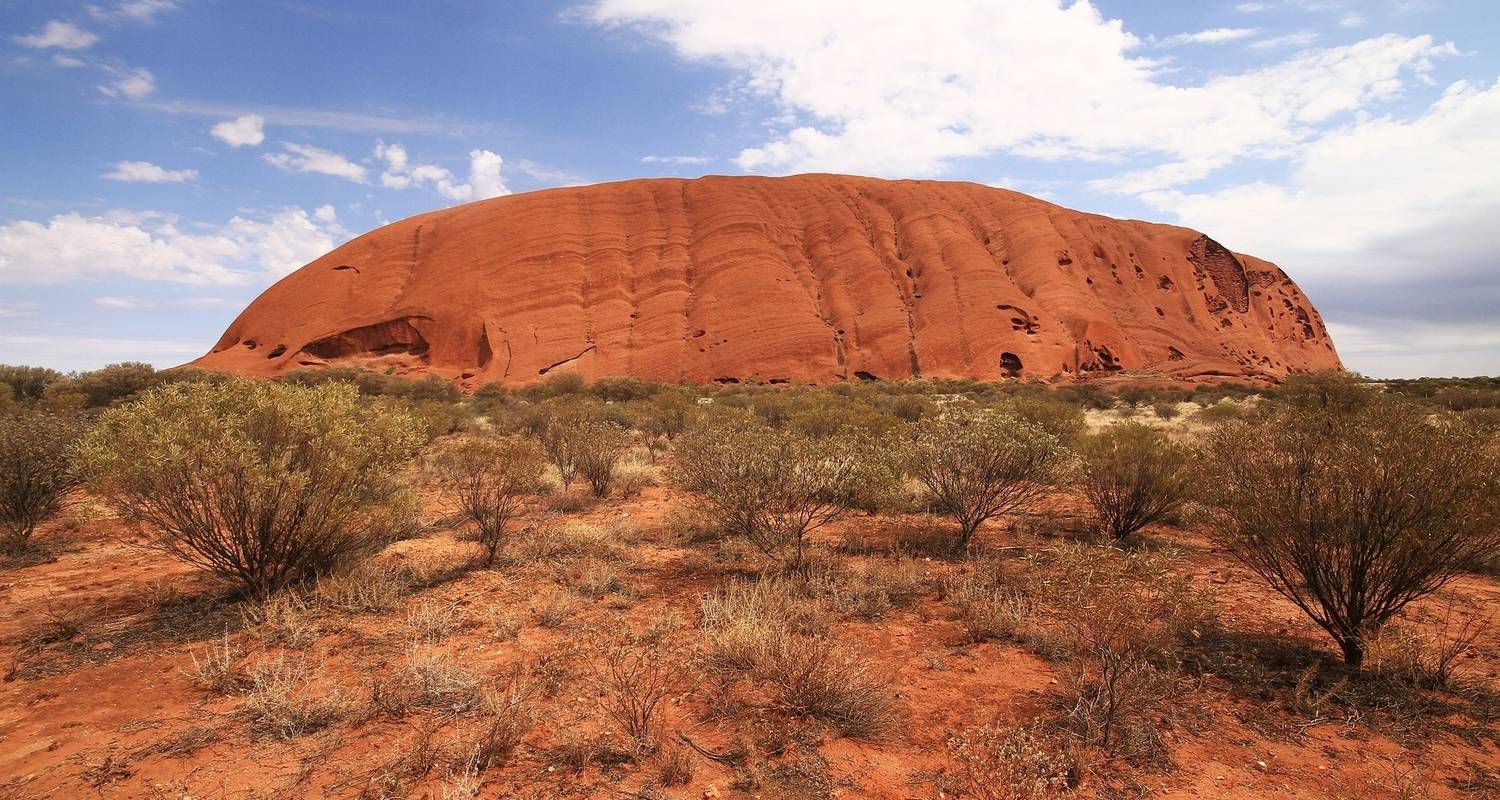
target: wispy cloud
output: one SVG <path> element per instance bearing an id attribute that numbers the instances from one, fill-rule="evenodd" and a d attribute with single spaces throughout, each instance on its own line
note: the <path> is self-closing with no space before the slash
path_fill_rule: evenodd
<path id="1" fill-rule="evenodd" d="M 705 156 L 679 155 L 662 156 L 658 155 L 647 155 L 640 158 L 641 162 L 647 164 L 671 164 L 675 165 L 704 164 L 711 162 L 712 158 Z"/>
<path id="2" fill-rule="evenodd" d="M 192 309 L 230 309 L 242 307 L 243 302 L 221 298 L 209 297 L 163 298 L 133 297 L 101 296 L 94 298 L 94 304 L 101 307 L 117 309 L 146 309 L 169 308 Z"/>
<path id="3" fill-rule="evenodd" d="M 1238 40 L 1254 36 L 1260 33 L 1260 28 L 1240 28 L 1221 27 L 1189 33 L 1181 33 L 1151 41 L 1157 47 L 1168 47 L 1192 44 L 1213 44 Z"/>
<path id="4" fill-rule="evenodd" d="M 196 180 L 199 175 L 198 171 L 191 169 L 171 170 L 146 161 L 117 162 L 113 170 L 102 175 L 106 179 L 124 182 L 157 183 L 182 183 Z"/>
<path id="5" fill-rule="evenodd" d="M 175 0 L 123 0 L 109 7 L 94 5 L 88 7 L 88 13 L 93 19 L 103 22 L 121 21 L 150 22 L 158 15 L 175 9 L 178 4 Z"/>
<path id="6" fill-rule="evenodd" d="M 1321 35 L 1318 31 L 1307 29 L 1272 37 L 1261 39 L 1251 43 L 1250 48 L 1264 50 L 1285 47 L 1307 47 L 1320 39 Z"/>
<path id="7" fill-rule="evenodd" d="M 111 77 L 110 81 L 97 87 L 100 92 L 110 97 L 122 97 L 137 101 L 152 93 L 156 88 L 154 74 L 147 68 L 107 67 L 106 71 Z"/>
<path id="8" fill-rule="evenodd" d="M 80 50 L 89 48 L 99 40 L 98 35 L 65 21 L 54 20 L 48 22 L 40 32 L 12 37 L 16 42 L 34 49 L 45 49 Z"/>
<path id="9" fill-rule="evenodd" d="M 365 182 L 368 171 L 365 166 L 351 161 L 343 155 L 311 145 L 283 142 L 284 153 L 268 153 L 262 156 L 267 163 L 288 172 L 322 174 L 345 179 L 360 183 Z"/>
<path id="10" fill-rule="evenodd" d="M 415 114 L 396 115 L 269 105 L 249 105 L 181 100 L 141 102 L 140 107 L 163 112 L 224 119 L 254 115 L 263 119 L 263 123 L 279 126 L 321 128 L 345 131 L 382 133 L 389 135 L 412 134 L 462 136 L 483 132 L 487 126 L 439 116 Z"/>

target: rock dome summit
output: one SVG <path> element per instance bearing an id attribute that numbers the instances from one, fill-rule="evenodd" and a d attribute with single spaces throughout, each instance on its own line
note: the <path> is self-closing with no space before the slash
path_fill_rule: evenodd
<path id="1" fill-rule="evenodd" d="M 196 367 L 267 377 L 305 366 L 356 366 L 418 377 L 434 374 L 469 389 L 495 380 L 516 386 L 569 370 L 590 379 L 623 375 L 663 381 L 773 382 L 936 377 L 1068 379 L 1110 374 L 1183 382 L 1210 380 L 1278 381 L 1290 373 L 1341 366 L 1320 315 L 1292 280 L 1272 263 L 1230 251 L 1207 235 L 1186 228 L 1075 212 L 1023 194 L 970 183 L 801 175 L 637 180 L 511 195 L 415 216 L 366 233 L 287 276 L 253 300 Z"/>

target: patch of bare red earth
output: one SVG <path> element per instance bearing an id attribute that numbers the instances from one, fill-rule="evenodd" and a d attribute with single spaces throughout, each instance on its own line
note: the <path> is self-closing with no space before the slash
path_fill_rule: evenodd
<path id="1" fill-rule="evenodd" d="M 429 716 L 347 722 L 287 741 L 251 736 L 234 699 L 205 694 L 185 676 L 193 658 L 239 614 L 230 604 L 213 601 L 214 587 L 186 568 L 119 543 L 120 524 L 108 519 L 43 529 L 41 540 L 60 551 L 53 560 L 0 573 L 0 658 L 14 670 L 0 689 L 0 795 L 9 798 L 171 798 L 354 797 L 417 734 Z M 841 798 L 938 797 L 931 775 L 946 764 L 946 739 L 969 726 L 1025 721 L 1042 713 L 1063 667 L 1011 644 L 966 645 L 949 611 L 933 595 L 880 621 L 838 623 L 836 632 L 896 688 L 910 719 L 898 737 L 876 744 L 824 735 L 818 748 Z M 1439 732 L 1411 751 L 1370 727 L 1330 720 L 1314 724 L 1208 677 L 1185 701 L 1208 709 L 1202 728 L 1168 731 L 1172 768 L 1159 773 L 1132 773 L 1158 797 L 1235 799 L 1397 797 L 1395 776 L 1413 768 L 1432 798 L 1472 798 L 1446 782 L 1470 777 L 1465 762 L 1500 765 L 1495 745 Z M 662 536 L 662 518 L 681 498 L 669 487 L 652 487 L 631 500 L 609 501 L 572 519 L 600 523 L 623 516 L 643 533 L 624 574 L 639 596 L 622 615 L 638 630 L 674 611 L 687 622 L 672 644 L 685 654 L 695 645 L 697 601 L 731 574 L 700 547 L 685 547 Z M 544 629 L 525 617 L 530 600 L 554 582 L 543 569 L 515 574 L 475 570 L 407 599 L 407 608 L 424 598 L 453 603 L 475 614 L 496 606 L 518 612 L 526 623 L 516 640 L 499 642 L 478 630 L 459 631 L 438 645 L 467 669 L 488 677 L 570 644 L 579 630 L 606 624 L 614 612 L 604 602 L 583 601 L 573 623 L 561 629 Z M 545 702 L 515 759 L 487 774 L 482 797 L 617 797 L 656 777 L 653 765 L 591 766 L 579 773 L 546 763 L 541 754 L 564 738 L 602 732 L 596 693 L 575 680 Z M 1183 549 L 1180 569 L 1215 592 L 1225 627 L 1243 634 L 1299 640 L 1320 648 L 1327 644 L 1290 604 L 1277 597 L 1196 531 L 1159 527 L 1150 536 Z M 403 611 L 329 616 L 326 636 L 299 653 L 326 661 L 326 681 L 358 697 L 369 677 L 395 669 Z M 1466 671 L 1493 679 L 1500 666 L 1500 583 L 1471 576 L 1450 590 L 1480 606 L 1492 624 Z M 706 705 L 683 684 L 668 703 L 666 731 L 686 730 L 707 749 L 728 747 L 735 723 L 706 721 Z M 471 555 L 473 546 L 448 531 L 397 543 L 378 557 L 389 564 L 454 563 Z M 932 521 L 914 517 L 855 517 L 824 532 L 822 539 L 882 546 Z M 666 789 L 669 798 L 772 796 L 733 790 L 730 769 L 699 758 L 691 784 Z M 1015 533 L 993 524 L 980 533 L 987 544 L 1036 551 L 1057 543 L 1049 534 Z M 1081 511 L 1076 498 L 1056 498 L 1053 507 L 1021 530 L 1073 528 Z M 439 797 L 443 769 L 440 765 L 411 796 Z M 154 617 L 175 603 L 195 611 L 178 626 Z M 38 649 L 23 643 L 56 637 L 59 620 L 77 630 Z M 449 510 L 429 498 L 424 518 L 441 519 Z M 1080 798 L 1100 797 L 1099 781 L 1082 787 Z M 948 561 L 932 560 L 932 575 L 954 567 Z M 251 633 L 233 634 L 250 651 Z"/>

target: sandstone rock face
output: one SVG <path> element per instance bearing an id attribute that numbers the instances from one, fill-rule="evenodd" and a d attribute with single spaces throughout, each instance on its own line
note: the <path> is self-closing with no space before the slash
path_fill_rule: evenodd
<path id="1" fill-rule="evenodd" d="M 435 374 L 469 389 L 493 380 L 516 386 L 568 370 L 592 378 L 625 375 L 664 381 L 832 381 L 873 378 L 942 377 L 1070 379 L 1114 374 L 1179 381 L 1225 378 L 1272 382 L 1294 372 L 1341 366 L 1319 314 L 1288 276 L 1271 263 L 1231 252 L 1202 233 L 1169 225 L 1119 220 L 1072 211 L 1018 193 L 968 183 L 882 180 L 828 175 L 641 180 L 512 195 L 412 217 L 358 237 L 276 283 L 251 304 L 196 366 L 262 377 L 314 365 L 359 366 L 417 376 Z"/>

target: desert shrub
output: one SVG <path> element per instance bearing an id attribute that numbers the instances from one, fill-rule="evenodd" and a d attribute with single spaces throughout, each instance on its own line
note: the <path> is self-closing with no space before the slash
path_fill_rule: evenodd
<path id="1" fill-rule="evenodd" d="M 0 415 L 0 553 L 16 554 L 27 548 L 35 528 L 59 509 L 69 491 L 79 484 L 79 479 L 73 464 L 72 447 L 85 430 L 85 422 L 78 416 L 28 410 Z"/>
<path id="2" fill-rule="evenodd" d="M 156 384 L 160 376 L 152 365 L 141 362 L 123 362 L 108 365 L 100 369 L 83 373 L 65 382 L 68 389 L 83 394 L 89 407 L 102 407 L 132 396 Z"/>
<path id="3" fill-rule="evenodd" d="M 1291 375 L 1271 394 L 1279 404 L 1308 412 L 1347 413 L 1359 411 L 1379 397 L 1379 390 L 1358 375 L 1337 370 L 1322 370 L 1317 372 Z"/>
<path id="4" fill-rule="evenodd" d="M 1310 402 L 1278 409 L 1258 420 L 1222 426 L 1209 439 L 1206 454 L 1208 497 L 1220 520 L 1219 536 L 1245 564 L 1300 608 L 1337 642 L 1349 667 L 1359 669 L 1367 641 L 1408 604 L 1438 590 L 1456 575 L 1482 565 L 1500 546 L 1500 529 L 1496 459 L 1483 432 L 1450 418 L 1430 419 L 1428 412 L 1403 401 L 1330 393 L 1336 400 Z"/>
<path id="5" fill-rule="evenodd" d="M 293 582 L 311 579 L 382 544 L 388 528 L 383 523 L 401 489 L 398 473 L 421 442 L 408 417 L 370 407 L 346 384 L 305 389 L 269 382 L 236 380 L 220 384 L 171 384 L 150 391 L 137 402 L 109 410 L 79 448 L 92 490 L 123 516 L 147 529 L 149 546 L 239 584 L 249 596 L 261 598 Z"/>
<path id="6" fill-rule="evenodd" d="M 572 449 L 577 470 L 585 480 L 596 497 L 602 498 L 609 495 L 614 483 L 616 466 L 631 446 L 631 437 L 627 430 L 613 422 L 594 420 L 582 420 L 572 432 L 574 442 Z"/>
<path id="7" fill-rule="evenodd" d="M 1164 557 L 1150 553 L 1121 553 L 1108 548 L 1066 544 L 1053 552 L 1047 564 L 1038 570 L 1034 592 L 1060 630 L 1062 651 L 1071 659 L 1060 700 L 1069 727 L 1081 743 L 1117 753 L 1136 763 L 1160 763 L 1166 751 L 1157 719 L 1169 715 L 1170 700 L 1178 691 L 1176 678 L 1168 670 L 1176 668 L 1183 648 L 1212 623 L 1212 606 L 1206 595 L 1193 588 L 1187 580 L 1169 574 Z"/>
<path id="8" fill-rule="evenodd" d="M 1152 405 L 1152 412 L 1159 418 L 1165 420 L 1170 420 L 1180 416 L 1180 411 L 1177 402 L 1157 402 Z"/>
<path id="9" fill-rule="evenodd" d="M 563 592 L 552 590 L 538 595 L 531 604 L 531 608 L 539 624 L 548 628 L 559 628 L 565 624 L 577 608 L 577 604 Z"/>
<path id="10" fill-rule="evenodd" d="M 1209 425 L 1217 425 L 1222 423 L 1241 419 L 1244 415 L 1243 407 L 1237 403 L 1226 401 L 1222 401 L 1202 407 L 1194 415 L 1194 420 Z"/>
<path id="11" fill-rule="evenodd" d="M 440 443 L 428 459 L 429 469 L 439 478 L 444 490 L 455 499 L 461 512 L 475 526 L 477 538 L 484 550 L 486 566 L 492 565 L 504 546 L 511 522 L 523 509 L 527 497 L 539 492 L 544 462 L 540 448 L 529 439 L 512 438 L 506 439 L 484 435 L 471 435 Z"/>
<path id="12" fill-rule="evenodd" d="M 968 730 L 948 740 L 948 751 L 955 768 L 945 772 L 941 783 L 945 793 L 952 796 L 982 800 L 1047 800 L 1065 795 L 1079 782 L 1078 762 L 1065 747 L 1039 731 L 1019 726 L 1005 727 L 992 725 Z"/>
<path id="13" fill-rule="evenodd" d="M 1123 541 L 1146 526 L 1160 521 L 1174 514 L 1188 498 L 1191 481 L 1189 474 L 1190 461 L 1187 451 L 1161 433 L 1141 424 L 1129 423 L 1110 427 L 1080 441 L 1082 491 L 1098 517 L 1100 528 L 1117 541 Z"/>
<path id="14" fill-rule="evenodd" d="M 539 439 L 548 460 L 556 470 L 564 489 L 570 488 L 580 469 L 582 450 L 589 437 L 601 432 L 600 426 L 605 422 L 601 408 L 595 404 L 564 399 L 555 399 L 535 408 L 524 425 Z"/>
<path id="15" fill-rule="evenodd" d="M 1078 405 L 1051 395 L 1037 396 L 1010 396 L 995 405 L 998 410 L 1009 413 L 1036 426 L 1055 437 L 1065 446 L 1070 446 L 1086 433 L 1087 427 L 1083 411 Z"/>
<path id="16" fill-rule="evenodd" d="M 843 516 L 861 497 L 892 477 L 881 469 L 875 443 L 867 437 L 839 436 L 817 439 L 743 420 L 730 420 L 686 433 L 679 441 L 674 476 L 679 485 L 701 497 L 703 504 L 725 531 L 747 537 L 756 547 L 788 569 L 799 570 L 805 566 L 807 534 Z"/>
<path id="17" fill-rule="evenodd" d="M 45 389 L 51 384 L 63 381 L 66 377 L 61 373 L 50 368 L 18 365 L 0 365 L 0 383 L 6 384 L 16 401 L 39 400 L 44 396 Z"/>
<path id="18" fill-rule="evenodd" d="M 957 521 L 961 529 L 956 549 L 967 550 L 976 529 L 986 520 L 1009 512 L 1039 497 L 1049 484 L 1061 477 L 1068 463 L 1067 453 L 1056 436 L 1009 413 L 980 409 L 952 409 L 940 416 L 925 419 L 917 425 L 915 442 L 910 454 L 910 470 L 926 489 L 933 505 Z"/>
<path id="19" fill-rule="evenodd" d="M 595 677 L 601 691 L 603 711 L 632 745 L 637 756 L 655 751 L 660 741 L 661 707 L 671 689 L 675 668 L 660 650 L 616 647 L 608 651 Z"/>

